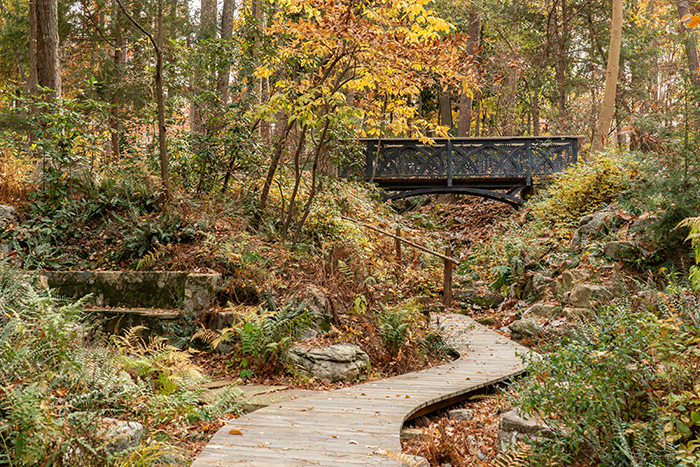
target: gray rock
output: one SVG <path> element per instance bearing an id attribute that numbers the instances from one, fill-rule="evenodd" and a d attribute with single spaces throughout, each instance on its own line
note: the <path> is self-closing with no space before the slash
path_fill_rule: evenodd
<path id="1" fill-rule="evenodd" d="M 474 414 L 472 410 L 468 409 L 456 409 L 448 411 L 448 417 L 455 420 L 460 421 L 468 421 L 472 419 Z"/>
<path id="2" fill-rule="evenodd" d="M 605 209 L 583 217 L 579 221 L 579 226 L 574 235 L 572 242 L 572 246 L 576 248 L 585 246 L 594 238 L 599 235 L 607 232 L 620 222 L 620 217 L 616 212 L 619 206 L 615 203 Z"/>
<path id="3" fill-rule="evenodd" d="M 580 283 L 576 283 L 573 287 L 569 297 L 569 305 L 575 308 L 590 308 L 592 301 L 597 301 L 606 300 L 612 298 L 612 294 L 605 288 L 600 286 Z"/>
<path id="4" fill-rule="evenodd" d="M 605 255 L 616 261 L 623 260 L 633 260 L 637 256 L 638 250 L 634 243 L 627 241 L 612 241 L 604 244 L 603 248 Z"/>
<path id="5" fill-rule="evenodd" d="M 332 318 L 332 314 L 330 304 L 327 295 L 319 288 L 315 286 L 309 286 L 304 290 L 302 304 L 304 304 L 308 314 L 313 317 L 319 317 L 324 319 L 328 318 Z"/>
<path id="6" fill-rule="evenodd" d="M 297 346 L 290 348 L 287 357 L 299 369 L 323 381 L 331 382 L 346 381 L 352 381 L 368 370 L 369 362 L 369 356 L 357 346 L 349 344 L 336 344 L 327 348 L 319 349 L 308 349 Z"/>
<path id="7" fill-rule="evenodd" d="M 562 285 L 566 290 L 570 290 L 572 286 L 576 283 L 584 280 L 590 275 L 590 271 L 586 269 L 575 269 L 571 270 L 567 270 L 562 273 Z"/>
<path id="8" fill-rule="evenodd" d="M 528 319 L 523 319 L 515 321 L 510 324 L 511 334 L 511 340 L 519 341 L 527 337 L 532 337 L 537 336 L 542 334 L 542 329 L 535 319 L 530 318 Z"/>
<path id="9" fill-rule="evenodd" d="M 12 206 L 4 205 L 0 205 L 0 225 L 4 225 L 5 220 L 13 221 L 17 221 L 17 216 L 16 209 Z"/>
<path id="10" fill-rule="evenodd" d="M 522 319 L 535 318 L 551 319 L 557 315 L 561 311 L 561 307 L 557 305 L 552 305 L 541 303 L 534 304 L 522 314 Z"/>
<path id="11" fill-rule="evenodd" d="M 505 299 L 502 295 L 496 294 L 486 294 L 484 295 L 478 295 L 473 298 L 473 303 L 479 306 L 487 308 L 495 308 L 499 306 Z"/>
<path id="12" fill-rule="evenodd" d="M 642 215 L 638 219 L 634 221 L 630 227 L 630 232 L 640 232 L 645 230 L 650 227 L 659 220 L 658 216 L 651 214 L 647 213 Z"/>
<path id="13" fill-rule="evenodd" d="M 105 442 L 103 449 L 107 455 L 114 455 L 121 452 L 138 446 L 143 438 L 144 428 L 142 424 L 135 422 L 124 421 L 108 418 L 104 418 L 102 424 L 100 436 Z"/>
<path id="14" fill-rule="evenodd" d="M 403 427 L 400 432 L 400 442 L 421 441 L 426 438 L 426 435 L 422 428 L 413 428 Z"/>
<path id="15" fill-rule="evenodd" d="M 544 298 L 548 286 L 554 279 L 547 277 L 540 273 L 534 273 L 527 281 L 520 298 L 524 300 L 540 300 Z"/>
<path id="16" fill-rule="evenodd" d="M 478 294 L 478 290 L 468 289 L 455 289 L 453 292 L 453 296 L 455 300 L 469 303 L 473 303 L 475 298 Z"/>
<path id="17" fill-rule="evenodd" d="M 562 313 L 566 319 L 570 322 L 585 322 L 590 320 L 594 315 L 593 311 L 589 308 L 585 308 L 565 307 L 562 311 Z"/>
<path id="18" fill-rule="evenodd" d="M 498 438 L 499 450 L 504 451 L 508 446 L 520 441 L 534 440 L 535 441 L 553 437 L 554 433 L 542 420 L 537 417 L 531 416 L 525 416 L 519 413 L 518 409 L 514 409 L 501 415 L 499 426 Z"/>

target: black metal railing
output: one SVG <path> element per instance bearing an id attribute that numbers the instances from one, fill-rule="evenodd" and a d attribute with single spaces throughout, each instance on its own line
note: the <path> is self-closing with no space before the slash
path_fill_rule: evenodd
<path id="1" fill-rule="evenodd" d="M 366 146 L 366 158 L 363 178 L 380 183 L 385 180 L 418 179 L 444 179 L 448 187 L 453 186 L 454 180 L 489 178 L 525 178 L 526 185 L 530 186 L 532 176 L 559 173 L 577 161 L 579 136 L 557 136 L 551 137 L 463 138 L 436 139 L 433 145 L 410 139 L 364 139 Z"/>

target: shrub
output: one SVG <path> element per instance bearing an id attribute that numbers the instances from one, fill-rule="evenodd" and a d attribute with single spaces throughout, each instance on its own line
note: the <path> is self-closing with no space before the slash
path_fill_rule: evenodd
<path id="1" fill-rule="evenodd" d="M 559 345 L 550 345 L 548 354 L 541 358 L 530 356 L 525 358 L 529 369 L 529 376 L 515 386 L 519 395 L 518 403 L 524 412 L 540 416 L 555 431 L 556 437 L 534 449 L 535 465 L 549 465 L 553 462 L 569 463 L 584 459 L 602 466 L 671 465 L 696 465 L 700 460 L 692 451 L 698 445 L 700 401 L 697 370 L 700 365 L 700 354 L 697 349 L 698 317 L 696 300 L 687 296 L 687 291 L 676 287 L 668 293 L 660 293 L 657 300 L 622 303 L 606 308 L 590 325 L 582 325 Z"/>
<path id="2" fill-rule="evenodd" d="M 565 173 L 554 182 L 545 195 L 532 201 L 531 206 L 531 214 L 549 228 L 553 229 L 558 236 L 567 237 L 576 226 L 579 219 L 583 216 L 599 209 L 600 207 L 615 201 L 620 193 L 630 187 L 632 181 L 637 175 L 638 171 L 629 155 L 620 156 L 607 152 L 592 158 L 589 162 L 579 163 L 567 169 Z"/>
<path id="3" fill-rule="evenodd" d="M 103 451 L 105 440 L 100 438 L 99 429 L 104 417 L 140 420 L 148 431 L 154 431 L 164 424 L 186 427 L 201 420 L 212 420 L 235 409 L 238 392 L 231 389 L 213 404 L 202 404 L 199 400 L 202 391 L 187 388 L 199 378 L 189 362 L 189 354 L 170 347 L 158 340 L 137 344 L 133 338 L 121 341 L 123 353 L 95 337 L 96 333 L 85 322 L 81 302 L 67 303 L 53 298 L 50 292 L 37 290 L 31 277 L 0 263 L 0 403 L 0 465 L 107 465 L 112 459 Z M 170 445 L 161 442 L 158 453 L 149 466 L 176 455 Z"/>

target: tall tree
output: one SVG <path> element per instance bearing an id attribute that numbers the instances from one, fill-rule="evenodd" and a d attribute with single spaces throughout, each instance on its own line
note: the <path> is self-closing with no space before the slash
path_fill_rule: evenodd
<path id="1" fill-rule="evenodd" d="M 221 26 L 220 37 L 222 41 L 229 41 L 232 39 L 235 7 L 235 0 L 224 0 L 221 19 Z M 227 63 L 218 70 L 217 87 L 217 94 L 221 102 L 225 104 L 228 99 L 228 92 L 231 69 Z"/>
<path id="2" fill-rule="evenodd" d="M 700 84 L 700 61 L 698 56 L 697 31 L 680 24 L 681 34 L 684 41 L 687 65 L 692 83 L 697 88 Z M 682 20 L 690 16 L 690 9 L 687 0 L 676 0 L 678 16 Z"/>
<path id="3" fill-rule="evenodd" d="M 30 0 L 30 77 L 29 81 L 31 93 L 39 94 L 39 86 L 51 89 L 50 97 L 60 97 L 62 93 L 58 25 L 58 17 L 57 0 Z"/>
<path id="4" fill-rule="evenodd" d="M 460 107 L 458 125 L 458 137 L 470 137 L 472 116 L 473 98 L 472 93 L 465 88 L 466 81 L 461 88 L 460 97 Z M 474 57 L 478 52 L 480 43 L 481 23 L 481 16 L 474 6 L 469 15 L 467 53 Z"/>
<path id="5" fill-rule="evenodd" d="M 593 154 L 601 152 L 605 144 L 605 138 L 609 131 L 615 109 L 615 103 L 619 66 L 619 62 L 623 22 L 623 0 L 613 0 L 611 26 L 611 35 L 606 74 L 605 88 L 600 110 L 600 114 L 596 128 L 592 138 L 590 153 Z"/>

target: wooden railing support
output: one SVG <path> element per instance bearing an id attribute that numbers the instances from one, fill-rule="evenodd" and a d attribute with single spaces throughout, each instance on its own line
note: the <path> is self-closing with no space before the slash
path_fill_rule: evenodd
<path id="1" fill-rule="evenodd" d="M 446 308 L 450 308 L 452 303 L 452 287 L 453 279 L 452 275 L 453 269 L 453 263 L 445 259 L 444 262 L 444 277 L 443 298 L 443 302 Z M 445 250 L 445 257 L 452 257 L 453 253 L 452 249 L 449 245 Z"/>

